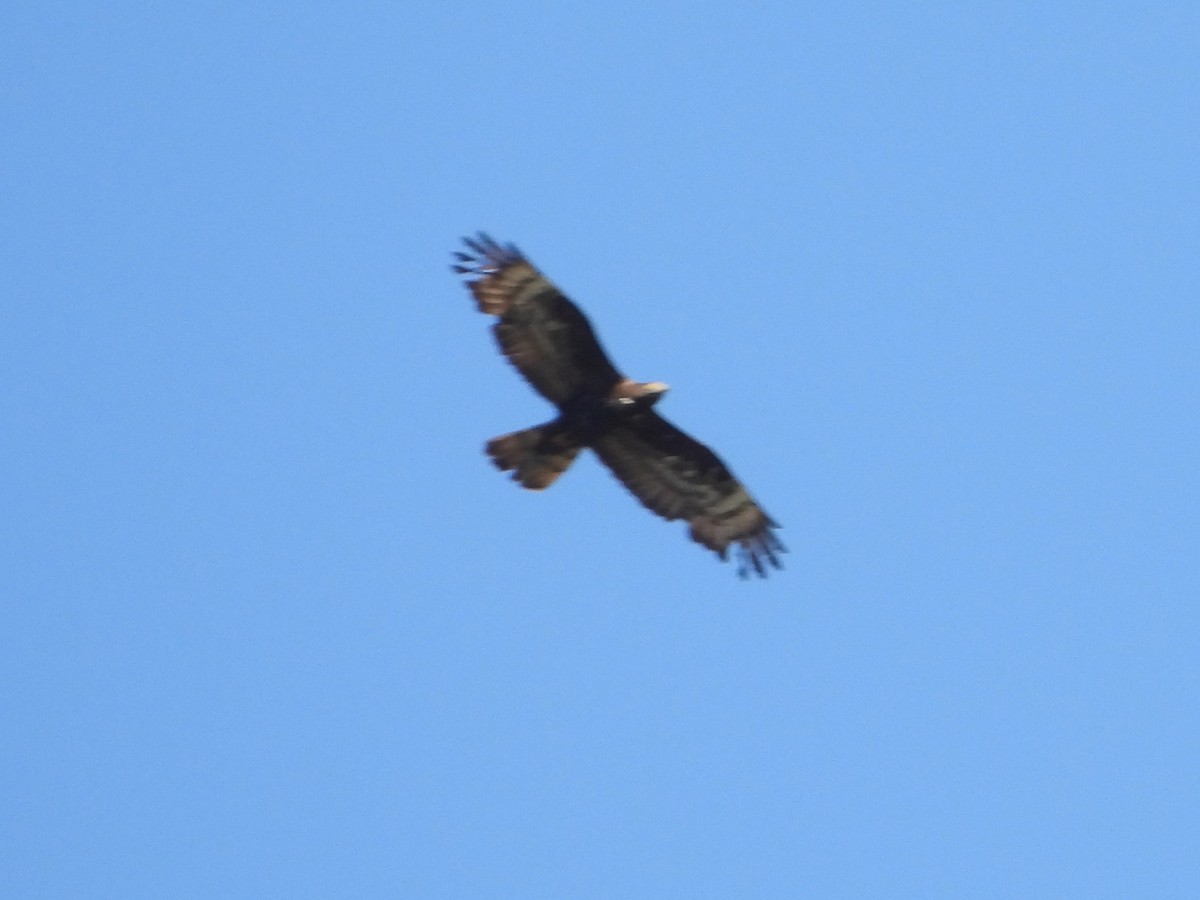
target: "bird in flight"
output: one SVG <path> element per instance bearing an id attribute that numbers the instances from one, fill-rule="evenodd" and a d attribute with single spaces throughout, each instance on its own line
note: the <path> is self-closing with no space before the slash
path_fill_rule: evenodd
<path id="1" fill-rule="evenodd" d="M 787 551 L 774 531 L 780 526 L 761 508 L 713 451 L 660 416 L 654 408 L 668 390 L 662 382 L 636 382 L 619 372 L 603 350 L 586 316 L 511 243 L 502 245 L 480 232 L 477 237 L 463 239 L 468 252 L 456 251 L 453 270 L 463 276 L 479 310 L 498 319 L 492 329 L 502 352 L 533 388 L 557 407 L 557 416 L 547 423 L 491 439 L 485 449 L 498 469 L 512 473 L 512 478 L 528 490 L 545 490 L 570 466 L 582 449 L 589 447 L 643 505 L 666 520 L 686 520 L 691 538 L 726 560 L 730 546 L 736 549 L 739 576 L 766 575 L 769 567 L 781 568 L 780 554 Z"/>

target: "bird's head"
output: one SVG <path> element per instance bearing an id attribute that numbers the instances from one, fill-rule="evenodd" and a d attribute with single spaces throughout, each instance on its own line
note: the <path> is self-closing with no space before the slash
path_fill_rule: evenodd
<path id="1" fill-rule="evenodd" d="M 669 388 L 667 384 L 659 381 L 642 383 L 640 386 L 641 390 L 637 399 L 643 404 L 648 407 L 652 406 L 656 403 L 665 395 Z"/>
<path id="2" fill-rule="evenodd" d="M 668 391 L 668 386 L 662 382 L 637 383 L 629 379 L 625 379 L 615 386 L 610 394 L 607 402 L 616 408 L 630 410 L 636 408 L 647 409 L 654 405 Z"/>

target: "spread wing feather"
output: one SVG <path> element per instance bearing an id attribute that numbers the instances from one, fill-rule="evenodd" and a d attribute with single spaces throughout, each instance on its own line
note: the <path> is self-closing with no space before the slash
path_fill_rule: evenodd
<path id="1" fill-rule="evenodd" d="M 604 395 L 622 378 L 601 347 L 586 316 L 550 281 L 541 274 L 513 244 L 501 245 L 482 233 L 476 239 L 463 239 L 471 253 L 456 252 L 459 263 L 452 268 L 461 275 L 478 276 L 465 282 L 481 311 L 500 317 L 493 331 L 502 352 L 540 394 L 559 405 L 582 392 Z"/>
<path id="2" fill-rule="evenodd" d="M 598 456 L 646 507 L 667 520 L 684 519 L 689 523 L 692 538 L 725 559 L 730 545 L 736 545 L 739 555 L 739 574 L 745 577 L 751 569 L 761 576 L 766 574 L 766 563 L 780 569 L 779 554 L 787 551 L 773 530 L 779 527 L 759 506 L 712 451 L 652 411 L 636 414 L 608 429 L 591 444 Z"/>

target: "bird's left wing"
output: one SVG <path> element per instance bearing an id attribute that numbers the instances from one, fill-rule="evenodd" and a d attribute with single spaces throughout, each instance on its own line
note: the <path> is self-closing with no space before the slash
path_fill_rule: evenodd
<path id="1" fill-rule="evenodd" d="M 765 577 L 767 564 L 780 569 L 779 555 L 787 550 L 773 530 L 779 527 L 754 500 L 723 463 L 708 447 L 694 439 L 651 410 L 631 416 L 608 429 L 591 444 L 598 456 L 645 507 L 668 520 L 683 519 L 689 523 L 691 538 L 726 559 L 730 545 L 735 545 L 739 554 L 739 574 L 744 577 L 751 571 Z"/>

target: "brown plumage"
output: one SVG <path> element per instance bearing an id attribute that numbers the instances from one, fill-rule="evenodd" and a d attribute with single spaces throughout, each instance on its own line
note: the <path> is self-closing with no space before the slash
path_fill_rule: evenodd
<path id="1" fill-rule="evenodd" d="M 622 375 L 608 359 L 584 314 L 511 244 L 500 245 L 482 233 L 464 242 L 471 252 L 456 252 L 455 272 L 469 277 L 466 283 L 480 311 L 499 317 L 493 329 L 501 351 L 538 392 L 558 407 L 558 417 L 542 425 L 494 438 L 485 447 L 495 465 L 527 489 L 542 490 L 554 482 L 585 447 L 591 448 L 643 505 L 666 520 L 685 519 L 692 538 L 725 559 L 731 545 L 739 553 L 739 574 L 766 574 L 768 565 L 781 568 L 779 554 L 786 551 L 774 530 L 779 527 L 761 508 L 712 451 L 668 422 L 652 409 L 668 388 L 660 382 L 638 383 Z"/>

